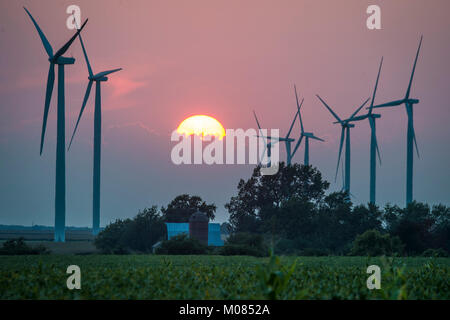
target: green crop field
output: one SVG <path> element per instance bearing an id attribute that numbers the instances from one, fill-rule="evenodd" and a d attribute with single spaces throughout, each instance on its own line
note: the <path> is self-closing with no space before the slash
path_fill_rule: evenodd
<path id="1" fill-rule="evenodd" d="M 283 257 L 275 259 L 238 256 L 229 257 L 219 256 L 173 256 L 139 255 L 110 256 L 104 255 L 49 255 L 45 256 L 0 256 L 0 299 L 276 299 L 450 299 L 450 258 L 375 258 L 353 257 Z M 66 285 L 67 277 L 66 270 L 69 265 L 78 265 L 81 269 L 81 290 L 69 290 Z M 367 278 L 371 275 L 366 273 L 367 266 L 375 264 L 381 267 L 381 289 L 369 290 L 366 285 Z"/>

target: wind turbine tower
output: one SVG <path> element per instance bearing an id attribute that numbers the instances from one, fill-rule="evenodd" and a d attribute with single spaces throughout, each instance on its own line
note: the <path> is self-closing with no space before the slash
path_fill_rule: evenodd
<path id="1" fill-rule="evenodd" d="M 353 113 L 349 119 L 345 120 L 341 120 L 338 116 L 324 100 L 318 95 L 316 95 L 318 98 L 334 117 L 338 121 L 334 124 L 339 123 L 341 126 L 341 133 L 339 150 L 338 159 L 336 170 L 335 180 L 336 180 L 339 167 L 340 161 L 344 140 L 345 138 L 345 156 L 344 179 L 344 184 L 343 189 L 349 196 L 350 194 L 350 147 L 350 129 L 356 126 L 350 122 L 369 100 L 369 98 Z"/>
<path id="2" fill-rule="evenodd" d="M 304 161 L 304 165 L 309 165 L 309 138 L 313 139 L 318 140 L 323 142 L 324 140 L 315 136 L 312 132 L 305 132 L 301 115 L 301 110 L 300 110 L 303 103 L 303 99 L 301 104 L 299 104 L 297 92 L 295 85 L 294 85 L 297 107 L 297 113 L 299 116 L 300 126 L 301 130 L 301 134 L 293 153 L 295 154 L 295 153 L 299 147 L 303 138 L 305 138 L 305 146 Z"/>
<path id="3" fill-rule="evenodd" d="M 373 113 L 374 101 L 376 93 L 383 61 L 382 57 L 380 64 L 377 77 L 375 86 L 370 106 L 367 114 L 353 117 L 354 118 L 343 120 L 349 122 L 362 121 L 368 118 L 371 130 L 370 149 L 370 202 L 375 204 L 376 200 L 376 154 L 378 154 L 378 158 L 381 165 L 381 160 L 379 148 L 377 141 L 376 134 L 376 119 L 381 117 L 381 115 Z"/>
<path id="4" fill-rule="evenodd" d="M 71 145 L 79 123 L 89 97 L 93 82 L 95 82 L 96 86 L 94 117 L 94 139 L 93 152 L 94 156 L 93 167 L 93 235 L 98 235 L 100 228 L 100 187 L 101 165 L 101 82 L 106 82 L 108 79 L 107 75 L 121 70 L 121 68 L 101 72 L 94 75 L 91 68 L 81 34 L 78 34 L 83 51 L 89 75 L 88 78 L 89 80 L 82 105 L 72 136 L 69 146 L 69 150 Z"/>
<path id="5" fill-rule="evenodd" d="M 417 50 L 413 67 L 406 93 L 405 97 L 401 100 L 397 100 L 385 103 L 380 105 L 374 106 L 374 108 L 393 107 L 399 106 L 405 104 L 408 122 L 407 125 L 407 156 L 406 179 L 406 206 L 413 201 L 413 197 L 413 148 L 413 144 L 415 144 L 416 151 L 419 158 L 419 153 L 415 133 L 413 119 L 413 108 L 414 104 L 418 104 L 420 100 L 411 98 L 410 95 L 411 88 L 418 58 L 422 43 L 423 36 L 421 36 L 418 48 Z"/>
<path id="6" fill-rule="evenodd" d="M 87 23 L 87 18 L 79 30 L 53 55 L 53 49 L 46 37 L 29 11 L 24 7 L 26 12 L 32 21 L 38 33 L 49 58 L 50 65 L 48 75 L 44 111 L 40 148 L 40 154 L 42 155 L 45 134 L 48 115 L 55 77 L 55 64 L 58 64 L 58 82 L 57 117 L 57 135 L 56 158 L 56 172 L 55 195 L 55 219 L 54 242 L 65 242 L 65 214 L 66 208 L 65 189 L 66 185 L 65 172 L 65 87 L 64 85 L 65 65 L 74 64 L 75 60 L 74 58 L 63 57 L 63 55 L 68 49 L 72 43 Z"/>

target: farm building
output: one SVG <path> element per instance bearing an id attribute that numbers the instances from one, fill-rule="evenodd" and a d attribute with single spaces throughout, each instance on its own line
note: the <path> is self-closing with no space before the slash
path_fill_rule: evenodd
<path id="1" fill-rule="evenodd" d="M 221 237 L 220 227 L 220 223 L 208 223 L 207 242 L 208 246 L 223 246 L 224 243 Z M 178 235 L 182 233 L 190 234 L 189 223 L 166 223 L 168 239 L 170 239 L 174 236 Z"/>

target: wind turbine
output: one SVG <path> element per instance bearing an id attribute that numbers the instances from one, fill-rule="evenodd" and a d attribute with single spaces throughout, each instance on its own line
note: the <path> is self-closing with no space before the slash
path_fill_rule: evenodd
<path id="1" fill-rule="evenodd" d="M 45 134 L 50 102 L 54 85 L 55 75 L 55 64 L 58 64 L 58 89 L 57 112 L 57 136 L 56 159 L 56 173 L 55 196 L 55 221 L 54 240 L 64 242 L 65 240 L 65 211 L 66 207 L 65 202 L 65 101 L 64 78 L 64 65 L 74 64 L 75 59 L 62 56 L 68 49 L 72 43 L 87 23 L 87 18 L 79 30 L 53 55 L 53 49 L 46 37 L 29 11 L 24 7 L 25 10 L 31 19 L 38 33 L 49 58 L 50 65 L 48 75 L 41 137 L 40 150 L 40 154 L 42 155 Z"/>
<path id="2" fill-rule="evenodd" d="M 293 153 L 294 155 L 300 145 L 303 138 L 304 136 L 305 138 L 305 146 L 304 161 L 304 165 L 309 165 L 309 138 L 313 139 L 318 140 L 323 142 L 324 140 L 315 136 L 312 132 L 305 132 L 304 129 L 302 120 L 301 115 L 301 111 L 300 109 L 303 103 L 303 99 L 301 104 L 299 105 L 298 97 L 297 92 L 295 85 L 294 85 L 296 100 L 299 118 L 301 129 L 301 134 Z"/>
<path id="3" fill-rule="evenodd" d="M 414 104 L 418 104 L 420 100 L 410 98 L 410 93 L 413 79 L 419 54 L 421 47 L 423 36 L 421 36 L 414 63 L 410 79 L 406 93 L 405 97 L 402 99 L 393 101 L 372 107 L 375 108 L 392 107 L 399 106 L 405 104 L 408 119 L 407 130 L 407 148 L 406 189 L 406 205 L 412 202 L 413 196 L 413 142 L 415 145 L 416 151 L 419 158 L 419 153 L 417 145 L 413 121 L 413 108 Z"/>
<path id="4" fill-rule="evenodd" d="M 370 151 L 370 202 L 375 204 L 376 198 L 376 154 L 378 154 L 378 158 L 381 165 L 381 158 L 376 136 L 376 119 L 381 117 L 381 115 L 372 113 L 374 105 L 374 101 L 377 89 L 378 83 L 383 61 L 383 57 L 381 60 L 371 102 L 368 113 L 364 115 L 358 116 L 352 117 L 354 118 L 343 120 L 349 122 L 362 121 L 368 118 L 371 130 Z"/>
<path id="5" fill-rule="evenodd" d="M 356 126 L 349 121 L 355 116 L 364 106 L 369 100 L 369 98 L 351 115 L 349 119 L 345 120 L 341 120 L 338 116 L 324 100 L 318 95 L 316 95 L 318 98 L 335 118 L 337 121 L 341 126 L 341 131 L 340 144 L 336 171 L 335 180 L 336 180 L 339 167 L 340 161 L 344 140 L 346 141 L 345 146 L 345 158 L 344 179 L 344 183 L 343 190 L 350 195 L 350 129 Z"/>
<path id="6" fill-rule="evenodd" d="M 92 71 L 81 35 L 79 34 L 80 41 L 83 51 L 89 75 L 88 78 L 89 80 L 82 105 L 71 139 L 69 146 L 69 150 L 71 145 L 79 123 L 89 97 L 92 85 L 95 80 L 96 87 L 95 104 L 94 115 L 94 140 L 93 151 L 94 155 L 93 166 L 93 235 L 98 235 L 100 228 L 100 185 L 101 163 L 101 82 L 108 81 L 107 75 L 121 70 L 121 68 L 101 72 L 94 75 Z"/>
<path id="7" fill-rule="evenodd" d="M 271 148 L 272 144 L 279 142 L 284 142 L 286 150 L 286 159 L 287 165 L 290 165 L 295 154 L 297 150 L 302 137 L 303 136 L 299 137 L 299 141 L 296 146 L 294 151 L 292 151 L 291 143 L 295 141 L 295 139 L 289 138 L 293 128 L 295 122 L 297 117 L 300 113 L 299 112 L 300 108 L 303 103 L 304 99 L 302 101 L 299 106 L 297 92 L 295 91 L 297 99 L 297 111 L 291 124 L 288 132 L 285 137 L 279 137 L 263 136 L 259 122 L 256 115 L 255 111 L 253 111 L 254 115 L 256 121 L 261 135 L 258 135 L 258 137 L 262 137 L 264 140 L 264 145 L 265 147 L 262 154 L 261 158 L 262 158 L 267 147 L 269 162 L 271 155 Z M 270 140 L 270 142 L 265 143 L 265 139 Z M 272 139 L 276 141 L 272 143 Z"/>

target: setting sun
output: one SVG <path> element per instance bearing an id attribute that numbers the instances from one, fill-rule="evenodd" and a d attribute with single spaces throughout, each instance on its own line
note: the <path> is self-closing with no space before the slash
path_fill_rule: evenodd
<path id="1" fill-rule="evenodd" d="M 185 119 L 178 127 L 177 130 L 178 134 L 192 135 L 194 134 L 203 137 L 208 135 L 212 136 L 217 137 L 221 140 L 225 135 L 225 129 L 219 121 L 212 117 L 204 115 L 196 115 Z"/>

